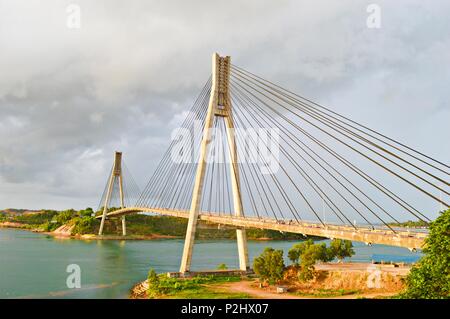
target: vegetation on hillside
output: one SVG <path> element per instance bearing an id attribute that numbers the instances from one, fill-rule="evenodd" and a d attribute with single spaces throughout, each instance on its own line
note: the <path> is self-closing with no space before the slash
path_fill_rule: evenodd
<path id="1" fill-rule="evenodd" d="M 51 210 L 43 210 L 42 212 L 19 215 L 12 216 L 12 217 L 8 220 L 12 222 L 21 223 L 30 226 L 37 226 L 42 225 L 48 223 L 50 223 L 53 219 L 58 213 L 57 211 Z"/>
<path id="2" fill-rule="evenodd" d="M 450 209 L 442 212 L 438 218 L 430 224 L 430 232 L 425 241 L 425 247 L 423 250 L 424 255 L 419 261 L 411 270 L 406 280 L 407 288 L 401 297 L 414 299 L 418 298 L 423 299 L 450 299 Z"/>
<path id="3" fill-rule="evenodd" d="M 10 215 L 4 214 L 0 215 L 1 220 L 19 223 L 23 225 L 23 228 L 34 229 L 50 232 L 65 224 L 74 226 L 72 230 L 72 235 L 97 234 L 101 222 L 93 216 L 101 214 L 102 210 L 95 212 L 90 208 L 78 211 L 71 209 L 63 211 L 45 210 L 35 213 L 16 215 Z M 163 236 L 184 237 L 187 226 L 187 219 L 178 218 L 167 216 L 130 215 L 126 216 L 127 222 L 127 233 L 130 237 L 156 235 Z M 196 239 L 236 239 L 236 231 L 233 229 L 218 229 L 217 225 L 200 222 L 196 235 Z M 305 238 L 301 234 L 283 233 L 271 230 L 249 229 L 246 236 L 250 239 L 296 240 Z M 108 219 L 105 224 L 104 233 L 108 235 L 115 235 L 120 236 L 122 233 L 120 217 L 113 219 Z M 108 211 L 113 211 L 118 208 L 108 208 Z"/>
<path id="4" fill-rule="evenodd" d="M 50 232 L 65 224 L 75 225 L 79 222 L 85 222 L 85 220 L 92 219 L 91 215 L 95 212 L 90 208 L 78 211 L 71 209 L 63 211 L 49 210 L 43 210 L 38 212 L 10 215 L 6 215 L 2 220 L 21 224 L 26 229 L 35 229 L 47 232 Z"/>

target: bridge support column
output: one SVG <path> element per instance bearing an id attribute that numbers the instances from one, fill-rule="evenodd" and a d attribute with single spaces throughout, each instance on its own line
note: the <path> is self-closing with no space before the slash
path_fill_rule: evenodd
<path id="1" fill-rule="evenodd" d="M 217 103 L 217 95 L 216 88 L 218 84 L 218 79 L 216 69 L 217 65 L 218 55 L 213 55 L 213 69 L 212 88 L 209 103 L 200 149 L 200 156 L 197 168 L 193 191 L 188 223 L 180 269 L 181 274 L 190 271 L 194 243 L 199 212 L 201 207 L 201 198 L 207 162 L 208 147 L 211 140 L 211 130 L 213 123 L 215 106 Z"/>
<path id="2" fill-rule="evenodd" d="M 103 235 L 103 230 L 107 212 L 108 210 L 108 206 L 110 201 L 114 183 L 114 180 L 115 178 L 113 174 L 111 174 L 108 185 L 108 188 L 107 193 L 103 207 L 103 212 L 101 221 L 98 235 Z"/>
<path id="3" fill-rule="evenodd" d="M 127 235 L 126 228 L 126 220 L 125 216 L 122 216 L 121 220 L 122 222 L 122 235 L 125 236 Z"/>
<path id="4" fill-rule="evenodd" d="M 119 187 L 120 199 L 121 209 L 125 208 L 124 198 L 123 183 L 123 178 L 121 168 L 118 176 L 119 180 Z M 122 216 L 121 220 L 122 228 L 122 235 L 125 236 L 126 236 L 126 221 L 125 216 Z M 120 160 L 121 162 L 121 158 L 120 156 Z"/>
<path id="5" fill-rule="evenodd" d="M 240 190 L 238 161 L 237 154 L 237 150 L 235 142 L 234 130 L 234 126 L 231 114 L 231 104 L 227 109 L 227 115 L 225 118 L 230 161 L 230 165 L 231 183 L 233 198 L 234 211 L 236 216 L 242 217 L 243 213 L 242 200 Z M 249 267 L 247 242 L 246 229 L 236 229 L 237 242 L 239 259 L 239 266 L 240 270 L 246 271 Z M 227 101 L 230 101 L 229 96 Z"/>

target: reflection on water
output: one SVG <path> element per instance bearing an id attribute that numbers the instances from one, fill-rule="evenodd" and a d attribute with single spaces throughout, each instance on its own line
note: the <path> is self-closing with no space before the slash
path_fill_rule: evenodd
<path id="1" fill-rule="evenodd" d="M 183 240 L 171 239 L 144 241 L 78 240 L 55 238 L 51 236 L 18 230 L 0 229 L 0 298 L 126 298 L 133 284 L 146 278 L 150 266 L 158 272 L 178 271 L 183 247 Z M 237 247 L 235 241 L 229 240 L 197 241 L 194 250 L 193 269 L 215 269 L 218 264 L 225 263 L 229 268 L 238 267 L 237 258 Z M 354 243 L 356 255 L 352 257 L 352 261 L 367 262 L 373 260 L 380 260 L 402 262 L 414 262 L 420 257 L 420 253 L 411 253 L 407 249 L 380 245 L 367 246 L 361 243 Z M 251 260 L 267 246 L 285 250 L 284 254 L 296 241 L 251 241 L 248 246 Z M 67 274 L 66 267 L 70 264 L 78 264 L 81 269 L 81 289 L 68 289 L 66 285 Z"/>

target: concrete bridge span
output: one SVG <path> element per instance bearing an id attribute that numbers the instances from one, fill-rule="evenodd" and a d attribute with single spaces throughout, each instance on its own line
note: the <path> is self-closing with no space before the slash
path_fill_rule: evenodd
<path id="1" fill-rule="evenodd" d="M 251 217 L 229 216 L 222 216 L 216 213 L 204 212 L 200 212 L 199 217 L 200 220 L 216 224 L 230 226 L 238 228 L 254 228 L 280 231 L 329 238 L 336 238 L 354 241 L 363 242 L 367 244 L 380 244 L 407 248 L 411 250 L 421 249 L 428 234 L 424 232 L 409 231 L 405 229 L 396 230 L 395 232 L 389 229 L 364 227 L 360 226 L 355 229 L 355 227 L 344 225 L 323 225 L 319 223 L 307 222 L 285 221 L 278 221 L 274 219 L 263 219 Z M 160 208 L 140 207 L 129 207 L 108 213 L 106 217 L 111 218 L 144 212 L 189 219 L 189 210 L 177 210 Z M 95 217 L 100 219 L 100 216 Z"/>

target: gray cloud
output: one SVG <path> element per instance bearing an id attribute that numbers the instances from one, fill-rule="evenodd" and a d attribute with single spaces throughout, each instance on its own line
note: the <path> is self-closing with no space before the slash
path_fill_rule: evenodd
<path id="1" fill-rule="evenodd" d="M 123 150 L 126 163 L 143 187 L 166 147 L 176 119 L 190 107 L 210 73 L 210 58 L 213 51 L 231 55 L 234 63 L 306 96 L 447 162 L 450 156 L 447 125 L 450 114 L 448 87 L 450 74 L 450 25 L 447 14 L 450 9 L 449 1 L 434 1 L 426 4 L 422 1 L 377 1 L 382 10 L 382 29 L 367 29 L 366 1 L 189 1 L 44 1 L 24 1 L 0 0 L 0 207 L 57 208 L 95 206 L 101 194 L 114 150 Z M 81 29 L 66 28 L 66 8 L 72 2 L 81 6 Z"/>

